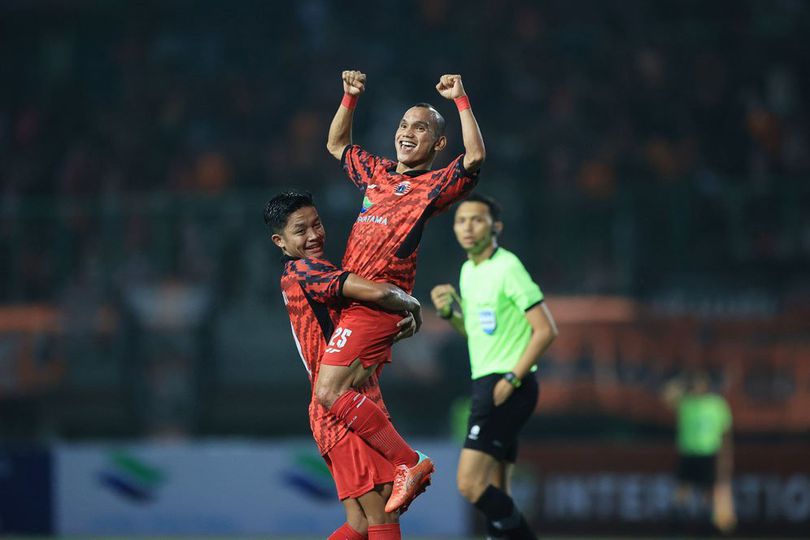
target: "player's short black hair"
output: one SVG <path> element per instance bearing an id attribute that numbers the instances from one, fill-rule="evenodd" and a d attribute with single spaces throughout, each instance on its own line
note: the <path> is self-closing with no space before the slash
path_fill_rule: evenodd
<path id="1" fill-rule="evenodd" d="M 435 107 L 428 103 L 424 102 L 419 102 L 411 107 L 416 107 L 425 108 L 431 111 L 434 118 L 435 130 L 435 134 L 437 139 L 444 135 L 445 131 L 446 123 L 444 118 Z"/>
<path id="2" fill-rule="evenodd" d="M 290 215 L 301 208 L 315 206 L 312 195 L 308 192 L 287 191 L 279 194 L 274 197 L 265 205 L 264 214 L 264 220 L 266 224 L 271 230 L 273 234 L 281 233 L 286 225 Z"/>
<path id="3" fill-rule="evenodd" d="M 502 209 L 500 204 L 493 198 L 487 195 L 476 193 L 474 192 L 461 202 L 478 202 L 486 205 L 493 220 L 493 222 L 501 221 L 501 215 Z"/>

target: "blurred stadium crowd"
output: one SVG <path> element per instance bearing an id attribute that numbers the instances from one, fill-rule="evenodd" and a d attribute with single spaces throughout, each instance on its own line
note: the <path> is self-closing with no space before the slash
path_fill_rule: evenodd
<path id="1" fill-rule="evenodd" d="M 182 398 L 230 377 L 242 382 L 304 375 L 298 366 L 267 365 L 267 351 L 292 346 L 279 304 L 276 257 L 267 242 L 261 219 L 262 202 L 284 187 L 312 189 L 321 206 L 331 238 L 330 254 L 337 260 L 359 201 L 324 148 L 328 123 L 340 99 L 339 71 L 355 67 L 369 74 L 368 90 L 359 104 L 354 139 L 377 152 L 390 154 L 395 125 L 406 105 L 430 100 L 447 116 L 451 144 L 444 161 L 461 148 L 455 113 L 433 91 L 439 73 L 461 72 L 489 149 L 480 189 L 500 199 L 507 211 L 505 243 L 520 255 L 548 293 L 622 294 L 652 300 L 673 311 L 717 304 L 764 313 L 806 305 L 810 297 L 810 187 L 810 127 L 808 106 L 810 9 L 797 0 L 701 2 L 470 0 L 406 0 L 204 3 L 181 0 L 134 2 L 5 1 L 0 8 L 0 302 L 7 305 L 34 303 L 61 306 L 70 339 L 60 357 L 69 358 L 75 391 L 109 392 L 108 383 L 132 376 L 132 410 L 161 409 L 150 417 L 203 414 L 183 409 L 200 400 Z M 461 253 L 448 266 L 446 253 L 455 248 L 447 219 L 428 228 L 416 292 L 422 298 L 435 281 L 454 279 Z M 158 397 L 142 404 L 138 380 Z M 122 359 L 114 369 L 106 358 Z"/>

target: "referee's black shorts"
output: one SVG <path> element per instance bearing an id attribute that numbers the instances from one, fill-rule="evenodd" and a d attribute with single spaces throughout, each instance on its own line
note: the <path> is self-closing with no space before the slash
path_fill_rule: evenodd
<path id="1" fill-rule="evenodd" d="M 493 403 L 493 390 L 497 382 L 502 379 L 502 374 L 496 373 L 472 380 L 472 406 L 464 448 L 474 449 L 488 454 L 500 461 L 514 463 L 517 457 L 519 432 L 534 412 L 539 394 L 539 387 L 534 373 L 530 373 L 523 379 L 521 387 L 517 388 L 506 402 L 497 408 Z"/>
<path id="2" fill-rule="evenodd" d="M 700 489 L 708 489 L 714 486 L 716 480 L 717 454 L 705 455 L 696 455 L 680 454 L 676 474 L 677 479 L 680 483 L 692 485 Z"/>

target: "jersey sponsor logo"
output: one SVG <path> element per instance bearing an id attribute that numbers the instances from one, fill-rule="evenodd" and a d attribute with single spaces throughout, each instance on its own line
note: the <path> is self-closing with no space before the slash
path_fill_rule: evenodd
<path id="1" fill-rule="evenodd" d="M 491 336 L 495 331 L 497 326 L 496 318 L 494 310 L 487 309 L 479 310 L 479 321 L 483 332 Z"/>
<path id="2" fill-rule="evenodd" d="M 395 187 L 394 191 L 394 195 L 398 196 L 402 196 L 406 194 L 411 191 L 412 187 L 410 181 L 402 181 Z"/>
<path id="3" fill-rule="evenodd" d="M 364 213 L 369 210 L 368 209 L 372 207 L 374 203 L 366 196 L 365 195 L 360 212 L 360 213 Z"/>
<path id="4" fill-rule="evenodd" d="M 387 217 L 383 216 L 358 216 L 357 223 L 370 223 L 384 225 L 388 225 Z"/>

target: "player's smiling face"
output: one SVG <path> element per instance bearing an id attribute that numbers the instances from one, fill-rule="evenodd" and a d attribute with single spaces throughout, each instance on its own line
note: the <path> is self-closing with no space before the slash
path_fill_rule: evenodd
<path id="1" fill-rule="evenodd" d="M 437 152 L 444 148 L 446 141 L 444 136 L 436 138 L 436 123 L 433 112 L 425 107 L 411 107 L 405 114 L 401 120 L 395 135 L 395 144 L 398 161 L 411 169 L 428 168 L 432 162 Z"/>
<path id="2" fill-rule="evenodd" d="M 298 258 L 323 257 L 325 240 L 325 231 L 315 207 L 308 206 L 299 209 L 290 214 L 284 228 L 280 234 L 273 234 L 272 239 L 283 251 L 287 255 Z"/>
<path id="3" fill-rule="evenodd" d="M 502 223 L 493 221 L 487 205 L 481 202 L 473 201 L 460 203 L 457 209 L 454 221 L 454 231 L 458 242 L 467 253 L 477 254 L 492 245 L 493 235 L 493 230 L 500 231 Z"/>

